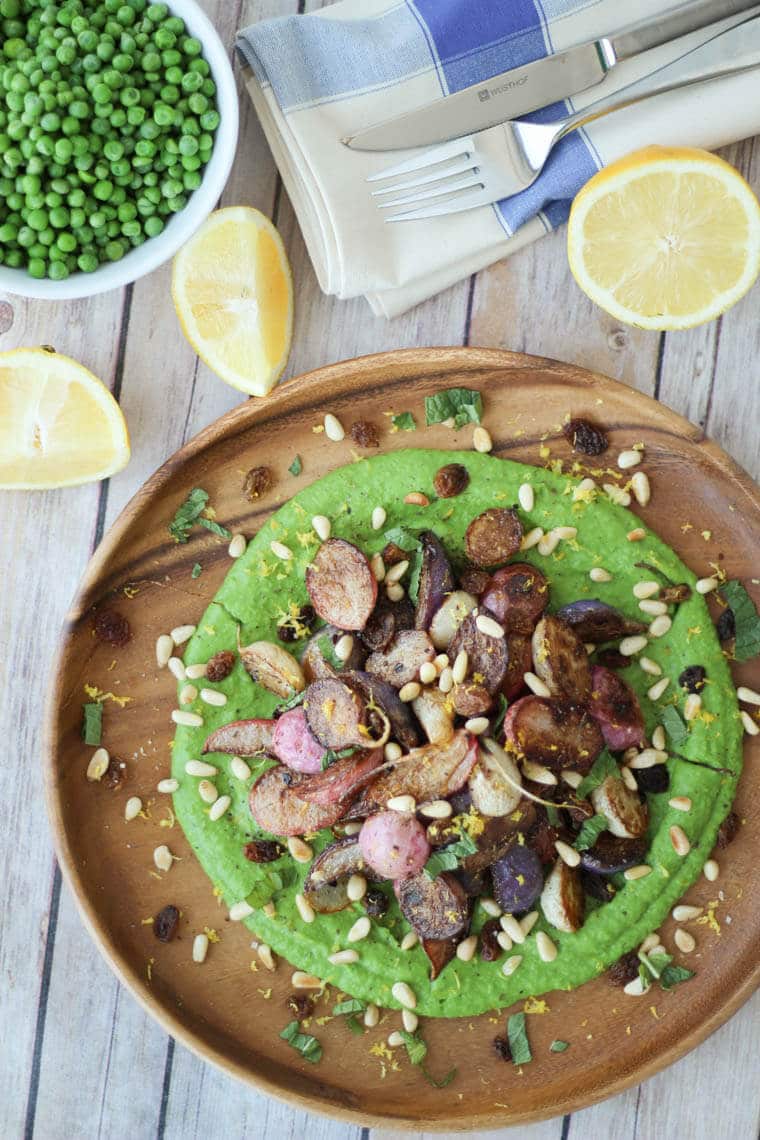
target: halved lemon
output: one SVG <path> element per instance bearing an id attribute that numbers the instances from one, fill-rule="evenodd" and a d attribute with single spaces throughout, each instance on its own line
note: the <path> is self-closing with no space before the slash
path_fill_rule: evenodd
<path id="1" fill-rule="evenodd" d="M 73 359 L 42 348 L 20 348 L 0 354 L 0 489 L 32 489 L 57 488 L 104 479 L 122 469 L 131 457 L 127 426 L 118 404 L 104 384 L 90 371 Z"/>
<path id="2" fill-rule="evenodd" d="M 570 268 L 581 289 L 602 308 L 620 321 L 643 328 L 663 330 L 685 329 L 707 322 L 723 313 L 747 292 L 760 273 L 760 203 L 743 176 L 721 158 L 700 149 L 651 146 L 633 153 L 599 171 L 580 191 L 572 206 L 568 228 L 568 253 Z"/>
<path id="3" fill-rule="evenodd" d="M 201 359 L 224 381 L 247 394 L 261 396 L 268 393 L 282 374 L 290 351 L 293 319 L 293 293 L 290 266 L 279 234 L 267 216 L 250 207 L 232 207 L 214 212 L 175 257 L 173 268 L 172 295 L 183 332 Z"/>

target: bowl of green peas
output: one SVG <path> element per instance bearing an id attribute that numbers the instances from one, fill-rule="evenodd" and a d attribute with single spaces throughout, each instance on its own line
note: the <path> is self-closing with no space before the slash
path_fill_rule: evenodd
<path id="1" fill-rule="evenodd" d="M 48 300 L 84 297 L 123 286 L 148 273 L 173 256 L 216 205 L 227 182 L 236 149 L 239 116 L 238 97 L 230 60 L 214 27 L 194 0 L 153 3 L 148 0 L 0 0 L 0 291 Z"/>

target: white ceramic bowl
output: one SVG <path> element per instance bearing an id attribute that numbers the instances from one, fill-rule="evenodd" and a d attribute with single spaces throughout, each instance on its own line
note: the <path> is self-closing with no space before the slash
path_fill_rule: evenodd
<path id="1" fill-rule="evenodd" d="M 86 297 L 124 286 L 147 274 L 172 257 L 215 207 L 228 179 L 236 149 L 239 119 L 238 95 L 230 61 L 218 34 L 209 19 L 194 0 L 167 0 L 171 13 L 183 18 L 190 33 L 200 41 L 217 89 L 216 99 L 221 121 L 216 132 L 212 156 L 204 171 L 202 185 L 193 192 L 184 210 L 172 216 L 161 233 L 131 251 L 118 261 L 105 263 L 92 273 L 75 273 L 63 281 L 33 278 L 24 269 L 13 269 L 0 265 L 0 291 L 38 299 L 61 300 Z"/>

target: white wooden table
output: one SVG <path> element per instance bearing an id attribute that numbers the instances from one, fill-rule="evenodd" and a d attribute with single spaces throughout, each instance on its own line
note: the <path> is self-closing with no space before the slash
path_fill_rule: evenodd
<path id="1" fill-rule="evenodd" d="M 241 399 L 199 363 L 180 333 L 170 298 L 168 266 L 133 286 L 92 300 L 56 305 L 0 296 L 0 349 L 45 343 L 80 359 L 109 384 L 127 416 L 134 452 L 129 468 L 107 483 L 48 493 L 0 493 L 0 739 L 6 744 L 0 765 L 0 866 L 0 1138 L 35 1137 L 41 1140 L 165 1140 L 281 1140 L 309 1135 L 312 1140 L 369 1140 L 368 1130 L 310 1117 L 240 1085 L 173 1043 L 118 984 L 90 941 L 56 867 L 44 811 L 40 759 L 41 710 L 51 655 L 67 604 L 103 532 L 150 473 L 184 442 Z M 296 284 L 296 332 L 287 375 L 364 353 L 413 345 L 478 344 L 542 354 L 597 369 L 655 396 L 703 427 L 757 478 L 760 474 L 758 354 L 760 350 L 760 285 L 722 320 L 693 332 L 665 336 L 620 327 L 581 296 L 568 271 L 561 232 L 389 324 L 372 316 L 364 302 L 336 302 L 320 294 L 296 222 L 251 109 L 244 98 L 239 156 L 224 202 L 254 205 L 274 217 L 289 251 Z M 760 995 L 756 995 L 727 1025 L 679 1064 L 619 1097 L 570 1117 L 490 1135 L 549 1140 L 652 1140 L 672 1136 L 757 1140 L 760 1111 Z M 294 0 L 205 0 L 204 5 L 228 43 L 237 27 L 259 18 L 302 10 Z M 725 154 L 760 190 L 760 151 L 751 140 Z"/>

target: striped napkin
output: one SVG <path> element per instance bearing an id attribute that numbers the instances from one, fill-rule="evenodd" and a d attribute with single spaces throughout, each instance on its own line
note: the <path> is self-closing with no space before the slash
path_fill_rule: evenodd
<path id="1" fill-rule="evenodd" d="M 573 196 L 597 169 L 627 152 L 650 143 L 694 145 L 711 149 L 760 132 L 760 70 L 660 96 L 602 120 L 560 142 L 539 180 L 525 192 L 492 206 L 440 218 L 387 225 L 370 197 L 367 176 L 412 155 L 414 151 L 375 153 L 351 151 L 339 142 L 342 136 L 527 62 L 619 30 L 621 25 L 662 15 L 661 0 L 479 0 L 345 0 L 309 14 L 262 21 L 240 32 L 236 45 L 247 66 L 246 83 L 293 204 L 322 290 L 342 298 L 364 295 L 376 314 L 395 316 L 563 224 Z M 669 63 L 716 32 L 746 18 L 746 13 L 714 26 L 617 66 L 604 83 L 579 96 L 536 112 L 543 121 L 562 117 Z M 748 62 L 760 57 L 760 32 L 747 44 Z M 678 63 L 672 63 L 673 79 L 678 77 Z"/>

